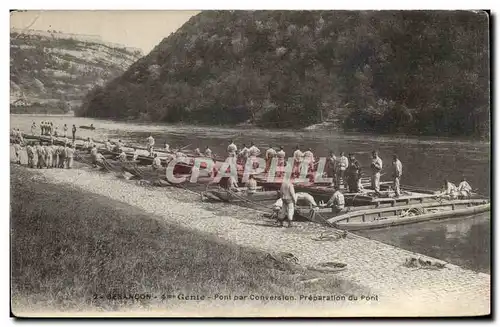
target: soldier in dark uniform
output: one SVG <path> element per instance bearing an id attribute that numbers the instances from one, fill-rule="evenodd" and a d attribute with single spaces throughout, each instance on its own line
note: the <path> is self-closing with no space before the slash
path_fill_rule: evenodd
<path id="1" fill-rule="evenodd" d="M 350 194 L 351 193 L 356 193 L 360 191 L 359 182 L 359 181 L 361 177 L 361 167 L 359 163 L 356 159 L 354 155 L 355 154 L 350 153 L 349 156 L 349 165 L 346 172 L 348 185 Z"/>

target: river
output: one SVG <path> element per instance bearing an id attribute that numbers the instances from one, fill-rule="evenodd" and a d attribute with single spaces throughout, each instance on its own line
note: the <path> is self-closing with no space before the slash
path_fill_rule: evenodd
<path id="1" fill-rule="evenodd" d="M 224 155 L 229 139 L 233 139 L 239 148 L 244 142 L 248 145 L 252 141 L 263 151 L 269 146 L 284 146 L 287 156 L 291 155 L 297 143 L 303 149 L 311 148 L 315 156 L 326 156 L 331 149 L 338 155 L 341 151 L 354 152 L 362 167 L 369 167 L 371 150 L 378 150 L 386 168 L 390 167 L 392 154 L 397 153 L 403 165 L 403 173 L 402 184 L 437 189 L 445 177 L 458 184 L 464 174 L 472 187 L 489 198 L 490 190 L 490 142 L 460 140 L 448 138 L 385 136 L 357 133 L 344 133 L 328 131 L 284 130 L 267 130 L 255 128 L 231 128 L 141 123 L 132 123 L 67 116 L 10 115 L 11 126 L 29 132 L 31 124 L 34 120 L 38 126 L 42 120 L 52 121 L 62 133 L 62 124 L 67 124 L 70 131 L 73 124 L 78 127 L 77 135 L 97 139 L 120 139 L 126 143 L 135 143 L 145 145 L 147 136 L 151 133 L 160 147 L 167 141 L 172 147 L 190 145 L 191 150 L 198 146 L 202 151 L 207 144 L 215 154 Z M 490 213 L 474 217 L 427 223 L 363 232 L 364 236 L 432 256 L 472 269 L 489 273 L 490 265 Z M 91 125 L 97 127 L 94 131 L 79 129 L 79 125 Z"/>

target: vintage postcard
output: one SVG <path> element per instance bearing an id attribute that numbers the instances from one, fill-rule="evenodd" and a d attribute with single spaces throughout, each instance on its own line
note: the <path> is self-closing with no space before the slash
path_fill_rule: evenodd
<path id="1" fill-rule="evenodd" d="M 406 317 L 488 316 L 491 310 L 490 103 L 490 17 L 488 11 L 340 11 L 258 11 L 12 11 L 10 14 L 10 253 L 11 313 L 13 317 Z"/>

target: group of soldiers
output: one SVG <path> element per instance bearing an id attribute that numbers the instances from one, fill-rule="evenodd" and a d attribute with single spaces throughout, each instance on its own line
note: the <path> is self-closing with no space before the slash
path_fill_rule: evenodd
<path id="1" fill-rule="evenodd" d="M 59 136 L 67 137 L 68 129 L 68 128 L 67 124 L 64 124 L 62 128 L 62 134 L 60 135 L 58 129 L 59 128 L 52 123 L 54 122 L 42 121 L 39 126 L 40 128 L 40 135 L 57 137 Z M 35 122 L 33 122 L 30 129 L 31 129 L 31 135 L 35 135 L 37 130 L 37 126 Z M 75 140 L 77 128 L 73 123 L 72 128 L 72 135 L 73 143 Z"/>
<path id="2" fill-rule="evenodd" d="M 473 191 L 465 176 L 464 176 L 458 186 L 458 187 L 447 179 L 444 179 L 443 187 L 442 188 L 441 195 L 443 195 L 447 196 L 451 199 L 465 199 L 470 197 Z"/>
<path id="3" fill-rule="evenodd" d="M 362 190 L 361 178 L 362 174 L 362 168 L 354 153 L 350 153 L 347 158 L 343 151 L 338 158 L 332 150 L 327 157 L 324 174 L 333 180 L 332 186 L 336 185 L 348 188 L 349 192 L 356 193 Z M 302 152 L 299 145 L 297 145 L 292 157 L 293 158 L 292 177 L 298 177 L 300 174 L 300 169 L 305 165 L 308 169 L 307 175 L 313 177 L 318 167 L 319 162 L 310 148 Z M 262 152 L 252 143 L 248 149 L 244 143 L 240 151 L 231 139 L 227 148 L 228 160 L 233 160 L 237 163 L 244 163 L 246 160 L 258 157 Z M 370 168 L 372 189 L 379 194 L 380 191 L 380 179 L 383 168 L 383 162 L 377 151 L 372 151 Z M 270 146 L 265 153 L 265 157 L 266 165 L 265 172 L 269 171 L 273 158 L 277 158 L 277 163 L 278 169 L 277 175 L 282 175 L 286 164 L 286 155 L 283 145 L 277 150 Z M 397 155 L 393 155 L 392 166 L 392 175 L 396 196 L 401 195 L 400 186 L 400 181 L 402 174 L 402 164 Z"/>
<path id="4" fill-rule="evenodd" d="M 45 145 L 41 142 L 27 142 L 25 148 L 28 160 L 27 165 L 31 168 L 72 168 L 75 150 L 72 144 L 67 144 L 63 146 L 58 146 L 53 144 Z M 21 165 L 21 153 L 23 149 L 22 143 L 18 140 L 14 140 L 15 162 Z"/>
<path id="5" fill-rule="evenodd" d="M 54 144 L 54 138 L 57 137 L 57 129 L 52 122 L 44 121 L 40 123 L 40 134 L 50 136 L 50 145 L 45 145 L 40 141 L 28 141 L 23 137 L 23 133 L 17 128 L 13 128 L 11 134 L 11 141 L 13 145 L 16 163 L 21 164 L 21 153 L 25 149 L 28 161 L 27 164 L 29 168 L 72 168 L 74 155 L 75 152 L 74 141 L 71 143 L 66 136 L 67 127 L 66 123 L 63 129 L 64 133 L 64 146 L 58 146 Z M 37 127 L 34 121 L 31 126 L 31 131 L 33 135 L 35 135 Z M 76 130 L 75 125 L 73 125 L 74 132 L 73 137 Z"/>
<path id="6" fill-rule="evenodd" d="M 51 145 L 44 145 L 40 142 L 25 142 L 22 134 L 19 129 L 13 129 L 11 133 L 16 157 L 16 162 L 20 163 L 20 154 L 25 144 L 28 158 L 28 166 L 34 168 L 72 168 L 75 150 L 74 139 L 71 144 L 66 135 L 68 129 L 66 123 L 63 128 L 64 146 L 57 146 L 53 144 L 54 137 L 57 137 L 57 127 L 54 128 L 52 122 L 42 122 L 40 126 L 42 135 L 51 135 Z M 338 157 L 331 150 L 326 160 L 325 171 L 321 173 L 333 180 L 332 185 L 337 189 L 345 188 L 352 193 L 358 193 L 363 189 L 361 181 L 362 168 L 354 153 L 350 153 L 347 157 L 342 151 Z M 292 156 L 292 177 L 298 177 L 302 166 L 308 167 L 308 176 L 314 176 L 318 167 L 319 162 L 310 148 L 303 152 L 297 144 Z M 227 148 L 228 160 L 232 160 L 236 163 L 243 164 L 249 159 L 256 158 L 262 154 L 260 150 L 252 141 L 249 148 L 244 143 L 240 151 L 231 139 Z M 270 145 L 263 155 L 266 163 L 265 172 L 269 171 L 273 159 L 277 157 L 277 175 L 283 174 L 284 169 L 279 169 L 286 166 L 286 154 L 282 145 L 277 150 Z M 383 168 L 383 162 L 377 151 L 372 151 L 371 156 L 370 171 L 372 188 L 376 193 L 380 193 L 380 179 Z M 471 187 L 464 178 L 458 187 L 446 180 L 443 187 L 443 194 L 453 197 L 463 196 L 471 193 Z M 401 196 L 400 183 L 402 173 L 402 164 L 397 155 L 393 155 L 391 172 L 394 185 L 395 197 Z M 107 141 L 103 144 L 107 150 L 119 153 L 118 159 L 126 162 L 127 158 L 121 140 L 115 142 Z M 94 163 L 104 160 L 91 138 L 84 140 L 83 148 L 92 154 Z M 147 139 L 148 150 L 153 158 L 152 169 L 158 169 L 162 167 L 160 158 L 154 151 L 155 139 L 150 135 Z M 202 154 L 198 148 L 194 150 L 196 156 L 202 156 L 212 158 L 212 150 L 207 146 Z M 338 193 L 335 200 L 341 205 L 342 201 Z M 177 157 L 186 155 L 180 151 L 175 151 Z M 34 121 L 31 128 L 33 134 L 36 129 Z M 171 151 L 169 146 L 166 142 L 165 151 Z M 73 124 L 73 139 L 77 128 Z M 136 149 L 133 160 L 139 155 Z"/>
<path id="7" fill-rule="evenodd" d="M 22 133 L 19 128 L 13 128 L 11 131 L 10 136 L 12 141 L 17 142 L 21 144 L 24 144 L 24 138 Z"/>
<path id="8" fill-rule="evenodd" d="M 273 216 L 282 228 L 284 225 L 284 221 L 287 221 L 288 225 L 287 227 L 291 227 L 297 203 L 304 205 L 315 211 L 319 208 L 330 208 L 336 215 L 346 212 L 345 203 L 345 199 L 338 184 L 334 186 L 334 193 L 326 203 L 321 202 L 317 204 L 313 196 L 305 192 L 295 192 L 295 188 L 293 184 L 290 180 L 287 180 L 282 182 L 280 190 L 280 198 L 273 204 Z"/>

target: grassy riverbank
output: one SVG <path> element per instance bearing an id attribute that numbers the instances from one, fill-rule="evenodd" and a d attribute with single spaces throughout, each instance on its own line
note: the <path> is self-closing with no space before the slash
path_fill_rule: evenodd
<path id="1" fill-rule="evenodd" d="M 137 309 L 138 302 L 94 299 L 94 295 L 105 297 L 109 294 L 124 295 L 138 293 L 148 293 L 159 298 L 139 302 L 141 308 L 160 302 L 162 294 L 188 294 L 212 296 L 216 294 L 257 294 L 268 295 L 283 294 L 346 293 L 356 290 L 351 284 L 331 277 L 314 284 L 297 284 L 297 275 L 292 272 L 272 269 L 263 261 L 264 253 L 222 242 L 214 238 L 169 224 L 154 216 L 127 204 L 68 186 L 47 183 L 42 175 L 17 166 L 11 165 L 11 271 L 12 309 L 14 313 L 39 307 L 52 311 L 105 310 L 118 310 L 130 305 Z M 172 302 L 166 301 L 162 305 L 169 307 Z"/>

